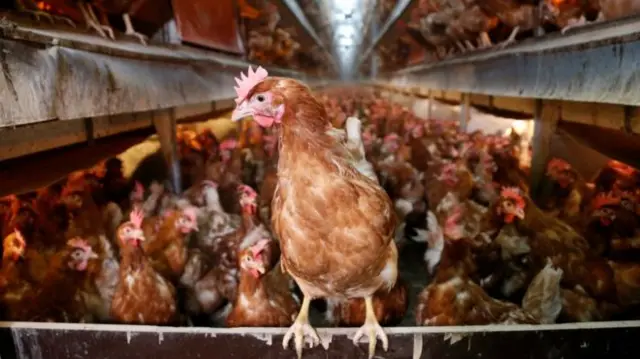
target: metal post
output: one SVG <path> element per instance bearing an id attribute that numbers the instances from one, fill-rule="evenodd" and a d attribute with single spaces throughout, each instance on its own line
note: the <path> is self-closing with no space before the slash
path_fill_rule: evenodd
<path id="1" fill-rule="evenodd" d="M 469 94 L 466 93 L 462 94 L 460 113 L 460 127 L 461 131 L 465 132 L 467 131 L 467 127 L 470 119 L 470 98 Z"/>
<path id="2" fill-rule="evenodd" d="M 534 122 L 534 132 L 532 142 L 532 155 L 530 185 L 530 191 L 532 198 L 538 197 L 540 193 L 540 185 L 544 179 L 547 161 L 550 154 L 550 149 L 552 137 L 555 132 L 560 116 L 560 106 L 555 104 L 548 103 L 544 103 L 541 99 L 537 99 L 535 103 Z"/>
<path id="3" fill-rule="evenodd" d="M 174 108 L 166 111 L 164 116 L 153 116 L 153 123 L 156 130 L 164 157 L 167 164 L 171 183 L 176 194 L 180 194 L 182 190 L 181 173 L 179 159 L 177 152 L 176 121 Z"/>

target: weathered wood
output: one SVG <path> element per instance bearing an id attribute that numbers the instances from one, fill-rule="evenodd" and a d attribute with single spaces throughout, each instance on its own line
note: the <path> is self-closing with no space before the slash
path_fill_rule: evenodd
<path id="1" fill-rule="evenodd" d="M 166 111 L 159 111 L 158 113 L 154 114 L 153 121 L 154 126 L 158 135 L 159 142 L 161 146 L 161 150 L 168 165 L 170 179 L 175 194 L 180 194 L 182 190 L 182 186 L 180 166 L 177 151 L 176 123 L 175 110 L 168 110 Z"/>
<path id="2" fill-rule="evenodd" d="M 434 97 L 432 91 L 429 91 L 428 98 L 427 117 L 427 119 L 432 119 L 432 114 Z"/>
<path id="3" fill-rule="evenodd" d="M 0 78 L 0 128 L 46 121 L 96 117 L 156 110 L 235 98 L 233 78 L 250 65 L 246 62 L 213 52 L 181 46 L 144 45 L 122 41 L 111 41 L 90 34 L 58 29 L 34 28 L 24 24 L 4 26 L 0 29 L 0 60 L 2 67 Z M 267 68 L 272 75 L 292 77 L 302 80 L 313 86 L 317 82 L 302 73 L 274 68 Z"/>
<path id="4" fill-rule="evenodd" d="M 470 98 L 469 94 L 463 94 L 462 97 L 460 107 L 460 118 L 459 122 L 460 128 L 462 131 L 466 132 L 468 124 L 471 119 L 471 117 L 470 112 L 471 114 Z"/>
<path id="5" fill-rule="evenodd" d="M 532 146 L 533 152 L 531 166 L 530 192 L 535 199 L 539 190 L 539 186 L 545 176 L 546 166 L 550 153 L 551 140 L 556 128 L 561 115 L 560 103 L 548 102 L 544 102 L 538 99 L 535 106 L 534 127 L 534 133 L 532 141 Z"/>
<path id="6" fill-rule="evenodd" d="M 149 129 L 127 133 L 122 135 L 96 139 L 94 145 L 88 146 L 85 142 L 65 147 L 56 147 L 52 150 L 6 161 L 2 161 L 0 165 L 0 197 L 11 194 L 19 194 L 49 185 L 65 177 L 71 172 L 91 167 L 100 161 L 120 154 L 132 146 L 143 141 L 151 135 L 152 131 Z M 82 121 L 77 122 L 82 125 Z"/>
<path id="7" fill-rule="evenodd" d="M 640 79 L 637 75 L 637 64 L 640 59 L 640 18 L 634 18 L 603 22 L 593 26 L 585 26 L 565 34 L 556 33 L 533 39 L 526 40 L 502 49 L 493 48 L 470 52 L 445 61 L 409 67 L 388 75 L 384 80 L 398 86 L 409 86 L 417 84 L 431 88 L 499 96 L 587 102 L 610 103 L 635 106 L 640 105 Z"/>
<path id="8" fill-rule="evenodd" d="M 7 354 L 18 359 L 57 359 L 80 358 L 133 359 L 142 356 L 160 359 L 233 358 L 259 359 L 296 358 L 293 348 L 283 348 L 281 344 L 285 328 L 243 328 L 229 329 L 207 328 L 183 328 L 107 325 L 65 325 L 33 323 L 17 323 L 9 327 L 0 328 L 0 338 L 5 339 L 3 346 L 15 352 Z M 640 328 L 637 322 L 617 322 L 613 323 L 589 323 L 573 325 L 518 326 L 440 327 L 408 327 L 384 328 L 389 337 L 389 349 L 386 353 L 378 346 L 376 357 L 391 359 L 426 359 L 435 358 L 458 359 L 474 358 L 515 359 L 547 358 L 558 359 L 600 359 L 604 358 L 637 359 L 640 354 Z M 322 344 L 313 348 L 304 347 L 303 358 L 308 359 L 342 358 L 347 359 L 367 358 L 367 344 L 353 345 L 352 338 L 356 328 L 319 328 Z"/>

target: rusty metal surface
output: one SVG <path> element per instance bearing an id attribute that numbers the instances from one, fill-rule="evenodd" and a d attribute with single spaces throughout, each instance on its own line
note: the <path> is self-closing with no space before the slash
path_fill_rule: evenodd
<path id="1" fill-rule="evenodd" d="M 502 96 L 564 100 L 635 105 L 640 104 L 640 77 L 637 72 L 637 65 L 640 61 L 640 19 L 632 19 L 585 28 L 567 35 L 553 34 L 542 39 L 527 41 L 502 50 L 493 49 L 430 65 L 416 66 L 399 71 L 386 77 L 392 84 L 400 86 L 420 86 L 433 89 Z"/>
<path id="2" fill-rule="evenodd" d="M 235 1 L 231 0 L 219 0 L 215 1 L 203 0 L 182 1 L 178 0 L 172 0 L 173 7 L 179 33 L 183 41 L 215 49 L 243 55 L 244 50 L 240 34 Z"/>
<path id="3" fill-rule="evenodd" d="M 240 60 L 206 51 L 181 47 L 145 46 L 129 42 L 114 42 L 89 35 L 60 30 L 18 27 L 0 30 L 0 128 L 52 120 L 63 120 L 148 111 L 235 98 L 233 78 L 246 69 L 249 64 Z M 313 86 L 320 83 L 300 73 L 270 67 L 270 74 L 298 78 Z"/>
<path id="4" fill-rule="evenodd" d="M 206 328 L 168 328 L 121 326 L 36 324 L 22 323 L 15 324 L 5 323 L 5 327 L 0 329 L 0 338 L 8 338 L 10 333 L 11 342 L 3 341 L 4 351 L 15 349 L 15 357 L 21 359 L 65 359 L 72 358 L 131 359 L 143 357 L 160 359 L 231 358 L 261 359 L 296 358 L 292 349 L 283 349 L 281 343 L 284 328 L 241 328 L 230 330 L 221 330 Z M 390 348 L 386 353 L 379 349 L 376 358 L 397 359 L 493 358 L 526 359 L 534 358 L 597 359 L 607 358 L 626 359 L 637 359 L 640 355 L 640 342 L 636 339 L 640 333 L 639 323 L 619 322 L 616 328 L 616 323 L 596 323 L 570 326 L 565 325 L 539 327 L 515 326 L 452 328 L 395 328 L 389 331 Z M 350 338 L 355 330 L 349 329 L 319 329 L 323 346 L 305 350 L 302 358 L 311 359 L 366 358 L 366 344 L 354 346 Z"/>

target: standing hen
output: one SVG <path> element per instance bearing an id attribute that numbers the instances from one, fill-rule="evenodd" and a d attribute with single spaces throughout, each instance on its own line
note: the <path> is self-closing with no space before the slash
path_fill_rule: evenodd
<path id="1" fill-rule="evenodd" d="M 374 355 L 377 338 L 381 338 L 385 351 L 389 340 L 376 319 L 372 296 L 379 290 L 390 290 L 395 284 L 397 277 L 397 249 L 393 240 L 396 220 L 391 200 L 379 184 L 359 172 L 352 164 L 354 160 L 345 146 L 331 134 L 333 128 L 322 104 L 316 100 L 307 86 L 293 79 L 268 77 L 267 71 L 259 67 L 255 73 L 250 67 L 247 77 L 243 74 L 237 81 L 237 106 L 232 115 L 234 121 L 250 116 L 264 128 L 281 123 L 277 186 L 272 205 L 272 223 L 274 231 L 281 241 L 281 267 L 294 278 L 304 296 L 300 311 L 293 325 L 284 337 L 283 344 L 285 348 L 293 335 L 297 354 L 301 358 L 304 337 L 308 337 L 316 344 L 320 338 L 308 322 L 309 306 L 312 299 L 332 297 L 345 298 L 365 298 L 366 323 L 358 330 L 354 338 L 354 344 L 365 334 L 369 339 L 369 359 Z"/>

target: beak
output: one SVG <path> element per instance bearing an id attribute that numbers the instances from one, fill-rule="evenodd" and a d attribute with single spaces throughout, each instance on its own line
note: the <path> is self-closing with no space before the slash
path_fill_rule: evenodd
<path id="1" fill-rule="evenodd" d="M 521 208 L 516 208 L 516 209 L 513 214 L 518 218 L 522 220 L 524 219 L 525 215 L 524 210 Z"/>
<path id="2" fill-rule="evenodd" d="M 142 230 L 136 230 L 134 234 L 134 238 L 135 238 L 140 241 L 145 241 L 145 239 L 144 234 Z"/>
<path id="3" fill-rule="evenodd" d="M 191 226 L 191 230 L 195 232 L 198 232 L 198 227 L 197 222 L 194 222 Z"/>
<path id="4" fill-rule="evenodd" d="M 246 101 L 243 101 L 243 102 L 237 105 L 233 112 L 231 118 L 233 122 L 238 121 L 253 115 L 253 111 L 251 107 L 248 105 Z"/>
<path id="5" fill-rule="evenodd" d="M 94 253 L 96 252 L 91 252 L 90 256 L 89 254 L 89 259 L 97 259 L 99 257 L 98 254 Z"/>
<path id="6" fill-rule="evenodd" d="M 265 273 L 265 269 L 264 266 L 260 265 L 259 265 L 255 268 L 261 275 Z"/>

